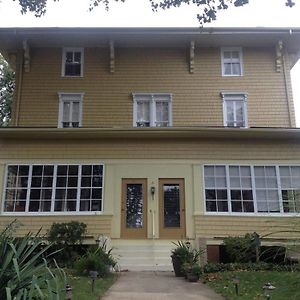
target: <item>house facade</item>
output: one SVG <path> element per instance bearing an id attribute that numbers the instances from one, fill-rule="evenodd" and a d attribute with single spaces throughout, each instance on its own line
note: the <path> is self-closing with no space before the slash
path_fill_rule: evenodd
<path id="1" fill-rule="evenodd" d="M 87 224 L 86 243 L 93 243 L 103 237 L 108 237 L 113 247 L 120 252 L 120 267 L 162 268 L 170 265 L 169 252 L 172 247 L 171 241 L 188 240 L 196 247 L 206 247 L 208 259 L 216 259 L 224 236 L 257 232 L 262 235 L 286 229 L 291 220 L 300 213 L 300 130 L 296 128 L 290 76 L 290 70 L 298 59 L 300 48 L 300 29 L 287 29 L 207 28 L 202 29 L 158 28 L 21 28 L 15 29 L 0 29 L 0 48 L 5 57 L 16 70 L 16 87 L 11 126 L 0 130 L 0 178 L 1 200 L 0 225 L 4 226 L 16 218 L 24 225 L 17 230 L 19 235 L 42 228 L 46 232 L 53 222 L 81 221 Z M 292 238 L 292 233 L 277 233 L 269 236 L 265 243 L 270 244 Z"/>

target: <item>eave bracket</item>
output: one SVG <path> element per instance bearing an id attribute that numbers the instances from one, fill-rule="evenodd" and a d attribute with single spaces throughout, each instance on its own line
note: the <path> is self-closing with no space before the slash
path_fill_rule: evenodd
<path id="1" fill-rule="evenodd" d="M 114 73 L 115 71 L 115 56 L 114 41 L 112 40 L 109 41 L 110 55 L 110 73 Z"/>
<path id="2" fill-rule="evenodd" d="M 276 55 L 275 64 L 276 72 L 280 73 L 282 70 L 282 64 L 283 48 L 283 44 L 282 40 L 279 40 L 277 44 L 276 45 Z"/>
<path id="3" fill-rule="evenodd" d="M 24 56 L 24 60 L 23 65 L 24 63 L 24 68 L 25 72 L 30 72 L 30 51 L 29 46 L 27 40 L 24 40 L 23 43 Z"/>
<path id="4" fill-rule="evenodd" d="M 191 41 L 190 44 L 190 50 L 189 65 L 189 71 L 192 75 L 194 72 L 194 65 L 195 49 L 195 41 Z"/>

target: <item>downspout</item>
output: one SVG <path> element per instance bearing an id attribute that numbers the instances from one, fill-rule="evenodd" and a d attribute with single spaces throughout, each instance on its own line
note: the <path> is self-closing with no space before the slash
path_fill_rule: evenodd
<path id="1" fill-rule="evenodd" d="M 286 72 L 287 72 L 286 67 L 286 52 L 285 50 L 282 56 L 283 74 L 284 80 L 285 92 L 286 96 L 288 113 L 289 117 L 289 123 L 290 127 L 295 127 L 294 116 L 292 113 L 291 106 L 292 104 L 293 106 L 293 102 L 290 96 L 289 89 L 287 81 L 288 76 Z"/>
<path id="2" fill-rule="evenodd" d="M 20 62 L 19 67 L 18 85 L 17 90 L 16 104 L 15 109 L 15 116 L 14 125 L 17 126 L 19 125 L 19 114 L 20 106 L 21 96 L 21 92 L 23 76 L 23 55 L 21 54 Z"/>

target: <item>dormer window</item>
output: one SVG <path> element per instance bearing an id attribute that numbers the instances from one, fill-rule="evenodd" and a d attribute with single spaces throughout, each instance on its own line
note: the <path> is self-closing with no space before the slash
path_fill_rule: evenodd
<path id="1" fill-rule="evenodd" d="M 246 93 L 234 92 L 223 92 L 222 91 L 221 96 L 223 100 L 224 126 L 229 127 L 246 127 L 248 126 L 247 117 L 247 95 Z"/>
<path id="2" fill-rule="evenodd" d="M 65 48 L 63 49 L 62 68 L 62 76 L 80 77 L 83 76 L 83 56 L 84 52 L 83 48 Z"/>
<path id="3" fill-rule="evenodd" d="M 134 93 L 133 96 L 134 105 L 133 120 L 133 127 L 166 127 L 171 126 L 171 94 L 150 94 Z"/>
<path id="4" fill-rule="evenodd" d="M 82 119 L 82 105 L 83 95 L 82 93 L 76 94 L 78 93 L 59 93 L 59 120 L 58 127 L 63 128 L 72 128 L 81 127 Z"/>
<path id="5" fill-rule="evenodd" d="M 234 47 L 230 48 L 222 48 L 221 51 L 222 74 L 222 76 L 242 76 L 243 74 L 243 65 L 242 48 L 237 47 Z"/>

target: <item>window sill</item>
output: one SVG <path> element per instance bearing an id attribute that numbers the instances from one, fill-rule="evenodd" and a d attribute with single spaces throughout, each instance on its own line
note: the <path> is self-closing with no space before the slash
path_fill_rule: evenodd
<path id="1" fill-rule="evenodd" d="M 202 214 L 198 212 L 193 215 L 197 216 L 201 215 L 210 216 L 219 216 L 238 217 L 300 217 L 300 213 L 269 213 L 271 214 L 263 213 L 237 213 L 219 212 L 203 212 Z"/>
<path id="2" fill-rule="evenodd" d="M 38 212 L 1 212 L 0 215 L 3 216 L 19 216 L 34 217 L 53 216 L 81 216 L 79 215 L 88 216 L 100 215 L 107 216 L 111 216 L 114 214 L 110 213 L 104 213 L 100 211 L 88 212 L 76 212 L 72 211 L 74 212 L 44 212 L 46 213 Z"/>

